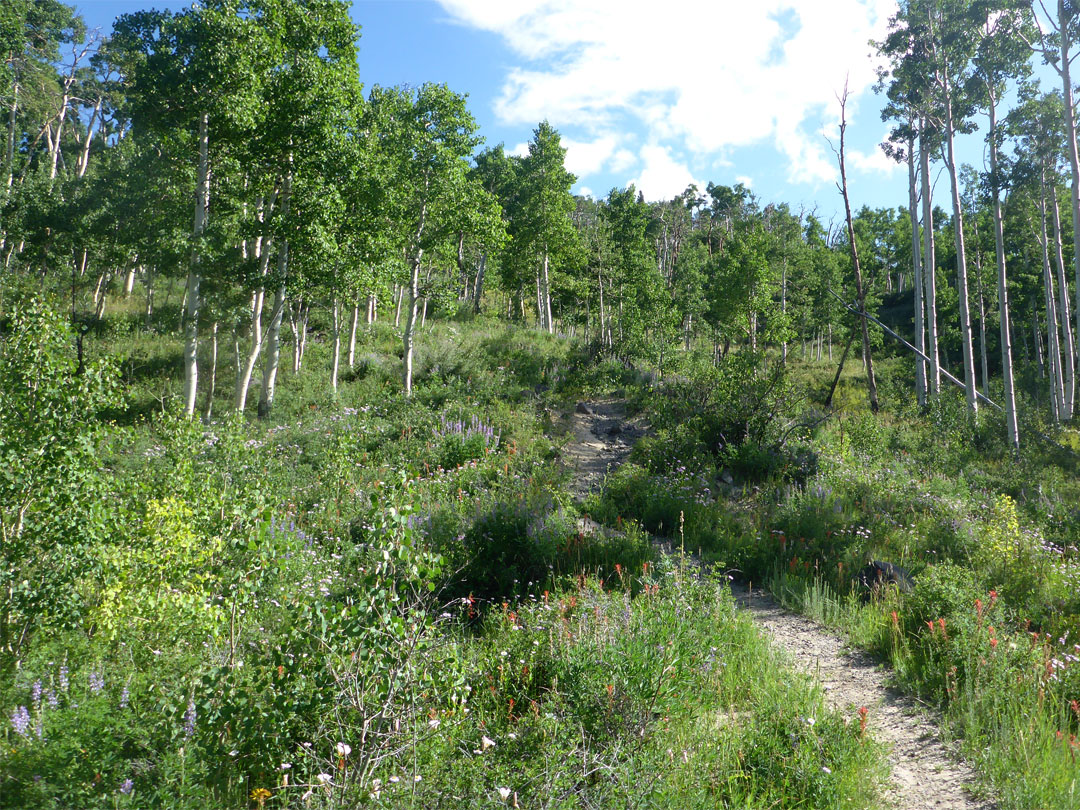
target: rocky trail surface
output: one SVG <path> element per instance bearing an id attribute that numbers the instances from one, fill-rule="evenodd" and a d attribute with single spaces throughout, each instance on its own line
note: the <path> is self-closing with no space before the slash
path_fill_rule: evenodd
<path id="1" fill-rule="evenodd" d="M 758 627 L 791 657 L 794 664 L 820 681 L 830 707 L 854 715 L 861 706 L 868 709 L 868 729 L 886 746 L 892 776 L 885 792 L 885 807 L 897 810 L 994 810 L 996 803 L 976 797 L 969 788 L 975 776 L 971 768 L 956 758 L 940 740 L 935 716 L 915 700 L 888 685 L 888 672 L 865 653 L 847 648 L 843 640 L 821 626 L 780 606 L 767 591 L 734 582 L 731 589 L 738 605 L 750 613 Z M 615 398 L 581 403 L 564 420 L 573 438 L 565 448 L 564 459 L 575 469 L 572 490 L 577 499 L 599 489 L 605 476 L 627 458 L 635 441 L 649 429 L 643 421 L 627 416 L 625 402 Z M 596 529 L 589 521 L 584 530 Z"/>

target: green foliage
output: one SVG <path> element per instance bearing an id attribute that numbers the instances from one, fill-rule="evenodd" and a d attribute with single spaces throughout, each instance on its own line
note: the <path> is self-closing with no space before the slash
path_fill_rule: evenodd
<path id="1" fill-rule="evenodd" d="M 71 589 L 90 561 L 94 544 L 103 541 L 113 520 L 104 505 L 109 481 L 99 464 L 98 445 L 101 435 L 96 412 L 120 403 L 115 367 L 109 362 L 94 362 L 81 369 L 75 357 L 74 338 L 61 317 L 41 298 L 32 298 L 13 304 L 10 324 L 0 343 L 0 532 L 2 539 L 0 586 L 7 595 L 0 616 L 0 648 L 5 656 L 43 627 L 59 629 L 78 621 L 84 607 Z"/>

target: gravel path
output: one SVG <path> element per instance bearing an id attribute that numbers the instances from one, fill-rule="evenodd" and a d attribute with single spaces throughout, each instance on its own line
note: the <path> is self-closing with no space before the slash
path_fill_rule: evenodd
<path id="1" fill-rule="evenodd" d="M 738 604 L 750 613 L 756 624 L 790 655 L 795 665 L 820 680 L 830 707 L 853 714 L 864 705 L 868 710 L 868 727 L 876 739 L 886 744 L 892 775 L 885 797 L 886 807 L 896 810 L 995 810 L 994 802 L 977 798 L 966 787 L 973 783 L 973 770 L 950 753 L 939 739 L 936 716 L 913 699 L 887 685 L 888 672 L 860 650 L 848 650 L 841 639 L 810 620 L 784 609 L 764 590 L 733 583 L 732 590 Z M 649 428 L 641 421 L 627 418 L 623 400 L 611 399 L 577 404 L 576 410 L 565 417 L 565 423 L 573 437 L 564 450 L 564 459 L 576 469 L 572 490 L 579 499 L 601 487 L 604 476 L 625 460 L 637 438 Z M 596 530 L 591 521 L 583 529 Z"/>

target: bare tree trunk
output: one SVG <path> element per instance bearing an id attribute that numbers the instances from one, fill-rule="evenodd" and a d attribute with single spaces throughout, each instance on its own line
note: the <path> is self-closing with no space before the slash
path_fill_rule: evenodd
<path id="1" fill-rule="evenodd" d="M 930 148 L 924 131 L 927 125 L 925 121 L 920 125 L 920 154 L 923 218 L 923 232 L 924 252 L 922 264 L 922 274 L 925 290 L 927 341 L 926 353 L 929 357 L 929 395 L 936 396 L 940 393 L 941 381 L 938 340 L 936 300 L 936 267 L 929 159 Z"/>
<path id="2" fill-rule="evenodd" d="M 335 296 L 332 303 L 332 317 L 333 339 L 331 383 L 332 391 L 336 397 L 338 387 L 338 379 L 340 362 L 341 336 L 341 307 L 339 299 Z"/>
<path id="3" fill-rule="evenodd" d="M 132 294 L 138 266 L 133 263 L 126 273 L 124 288 L 124 298 L 128 299 Z"/>
<path id="4" fill-rule="evenodd" d="M 81 154 L 78 164 L 77 175 L 80 179 L 84 176 L 88 166 L 89 153 L 94 131 L 94 126 L 96 121 L 101 114 L 101 110 L 103 102 L 103 98 L 99 97 L 96 102 L 95 106 L 88 124 Z"/>
<path id="5" fill-rule="evenodd" d="M 208 388 L 206 392 L 203 416 L 204 421 L 209 422 L 212 415 L 213 401 L 216 389 L 216 377 L 218 358 L 218 337 L 219 323 L 216 319 L 212 324 L 211 329 L 211 370 Z"/>
<path id="6" fill-rule="evenodd" d="M 199 153 L 193 235 L 195 242 L 192 252 L 187 282 L 186 299 L 184 357 L 184 384 L 183 391 L 185 412 L 189 418 L 195 413 L 198 373 L 197 363 L 198 341 L 198 318 L 200 306 L 200 281 L 198 242 L 206 227 L 209 199 L 209 189 L 210 173 L 208 151 L 208 113 L 203 113 L 199 120 L 198 149 Z"/>
<path id="7" fill-rule="evenodd" d="M 877 413 L 879 409 L 876 383 L 866 315 L 865 293 L 853 225 L 846 178 L 845 147 L 847 87 L 846 82 L 840 103 L 841 109 L 839 163 L 841 179 L 841 190 L 844 201 L 848 235 L 856 285 L 856 293 L 860 312 L 863 316 L 861 320 L 863 351 L 865 358 L 869 400 L 872 412 Z"/>
<path id="8" fill-rule="evenodd" d="M 473 293 L 473 309 L 475 314 L 479 314 L 480 310 L 483 291 L 484 279 L 487 261 L 487 255 L 485 251 L 480 257 Z"/>
<path id="9" fill-rule="evenodd" d="M 548 252 L 545 248 L 543 260 L 543 292 L 545 315 L 545 322 L 547 330 L 549 334 L 554 334 L 554 325 L 552 317 L 551 302 L 551 295 L 549 275 L 549 257 Z"/>
<path id="10" fill-rule="evenodd" d="M 1011 329 L 1003 230 L 1003 220 L 1000 193 L 996 181 L 998 174 L 998 158 L 996 138 L 997 127 L 996 114 L 996 100 L 991 94 L 990 115 L 990 136 L 989 141 L 992 177 L 996 179 L 993 191 L 993 214 L 999 302 L 1000 332 L 1004 397 L 1003 408 L 1005 413 L 1008 439 L 1015 453 L 1019 450 L 1018 416 L 1016 409 L 1015 387 L 1011 335 Z"/>
<path id="11" fill-rule="evenodd" d="M 1073 42 L 1072 36 L 1073 30 L 1070 17 L 1075 13 L 1074 4 L 1058 0 L 1057 7 L 1059 30 L 1058 42 L 1060 59 L 1057 64 L 1062 83 L 1064 120 L 1066 135 L 1067 155 L 1072 175 L 1071 194 L 1073 238 L 1073 256 L 1076 286 L 1075 299 L 1076 332 L 1080 337 L 1080 154 L 1078 150 L 1073 88 L 1071 77 L 1071 61 L 1075 54 L 1070 54 Z"/>
<path id="12" fill-rule="evenodd" d="M 419 278 L 423 252 L 421 245 L 421 240 L 426 221 L 426 204 L 421 207 L 420 219 L 417 232 L 414 239 L 413 255 L 410 260 L 409 305 L 406 314 L 406 322 L 403 331 L 403 374 L 404 392 L 406 397 L 411 397 L 412 389 L 414 342 L 414 335 L 417 313 L 417 305 L 419 294 Z"/>
<path id="13" fill-rule="evenodd" d="M 154 279 L 153 266 L 147 267 L 145 283 L 146 287 L 145 310 L 145 326 L 149 327 L 152 319 L 154 303 Z"/>
<path id="14" fill-rule="evenodd" d="M 1047 203 L 1045 191 L 1045 184 L 1041 184 L 1042 192 L 1040 203 L 1040 237 L 1042 252 L 1045 307 L 1046 313 L 1047 353 L 1053 417 L 1055 422 L 1060 422 L 1064 417 L 1064 387 L 1061 366 L 1056 299 L 1051 265 L 1047 224 Z"/>
<path id="15" fill-rule="evenodd" d="M 975 253 L 976 277 L 977 287 L 979 322 L 979 348 L 981 368 L 981 381 L 984 396 L 989 397 L 989 381 L 988 364 L 986 348 L 985 304 L 983 286 L 983 276 L 981 260 L 981 250 L 978 236 L 977 211 L 972 211 L 973 232 L 976 246 Z"/>
<path id="16" fill-rule="evenodd" d="M 276 288 L 272 317 L 267 333 L 267 344 L 260 398 L 258 404 L 258 415 L 260 419 L 268 419 L 273 407 L 277 376 L 280 360 L 280 332 L 286 301 L 286 291 L 283 283 Z M 284 241 L 279 248 L 279 270 L 287 261 L 288 243 Z"/>
<path id="17" fill-rule="evenodd" d="M 1052 182 L 1048 190 L 1052 203 L 1054 242 L 1054 255 L 1059 297 L 1060 319 L 1063 341 L 1062 352 L 1064 367 L 1064 405 L 1063 420 L 1072 419 L 1074 411 L 1075 395 L 1075 377 L 1076 369 L 1074 340 L 1067 283 L 1063 256 L 1060 211 L 1056 186 Z"/>
<path id="18" fill-rule="evenodd" d="M 348 364 L 351 370 L 355 364 L 355 356 L 356 340 L 359 318 L 359 298 L 357 297 L 354 301 L 351 320 L 348 353 Z"/>
<path id="19" fill-rule="evenodd" d="M 396 289 L 395 319 L 393 327 L 398 328 L 400 324 L 401 307 L 404 294 L 404 285 L 395 285 Z"/>
<path id="20" fill-rule="evenodd" d="M 969 290 L 963 228 L 963 213 L 959 195 L 959 187 L 954 149 L 954 137 L 952 103 L 946 76 L 945 109 L 946 118 L 945 127 L 948 168 L 951 183 L 957 270 L 957 282 L 964 369 L 965 393 L 969 410 L 975 415 L 978 411 L 978 400 L 976 389 L 973 346 L 969 299 Z"/>
<path id="21" fill-rule="evenodd" d="M 1031 298 L 1032 318 L 1032 327 L 1034 342 L 1034 348 L 1040 379 L 1046 377 L 1044 356 L 1037 309 L 1034 298 Z"/>

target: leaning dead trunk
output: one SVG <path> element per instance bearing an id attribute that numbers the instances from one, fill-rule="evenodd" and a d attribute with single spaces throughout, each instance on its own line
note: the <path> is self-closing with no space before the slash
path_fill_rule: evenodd
<path id="1" fill-rule="evenodd" d="M 854 231 L 846 178 L 845 147 L 846 118 L 845 111 L 847 96 L 846 84 L 841 100 L 839 164 L 841 179 L 841 190 L 844 202 L 847 228 L 856 286 L 856 292 L 859 310 L 862 315 L 861 321 L 863 352 L 865 360 L 869 400 L 872 412 L 878 413 L 879 405 L 866 313 L 865 292 Z"/>

